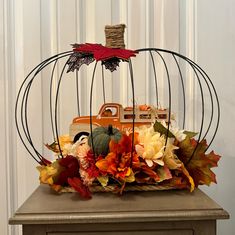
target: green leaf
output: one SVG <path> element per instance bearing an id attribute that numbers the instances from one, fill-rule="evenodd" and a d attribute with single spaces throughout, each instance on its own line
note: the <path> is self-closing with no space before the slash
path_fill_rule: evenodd
<path id="1" fill-rule="evenodd" d="M 184 131 L 183 133 L 188 137 L 189 137 L 190 139 L 194 137 L 199 133 L 188 131 Z"/>
<path id="2" fill-rule="evenodd" d="M 156 121 L 154 125 L 154 131 L 158 132 L 162 135 L 163 135 L 167 136 L 167 128 L 163 126 L 160 122 Z M 175 137 L 169 129 L 168 133 L 168 137 L 171 138 L 175 138 Z"/>

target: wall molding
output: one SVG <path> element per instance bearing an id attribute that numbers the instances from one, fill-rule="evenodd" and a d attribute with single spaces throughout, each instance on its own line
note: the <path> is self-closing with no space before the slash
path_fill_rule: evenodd
<path id="1" fill-rule="evenodd" d="M 1 16 L 2 28 L 2 34 L 0 39 L 2 48 L 3 62 L 1 72 L 1 94 L 3 94 L 1 114 L 1 130 L 2 130 L 0 135 L 1 141 L 4 145 L 2 148 L 3 160 L 2 164 L 0 166 L 0 170 L 2 174 L 1 179 L 1 187 L 4 186 L 1 195 L 6 199 L 1 202 L 1 212 L 3 215 L 1 216 L 2 220 L 0 221 L 1 233 L 9 235 L 18 233 L 18 226 L 8 226 L 8 219 L 14 212 L 18 206 L 18 201 L 17 178 L 16 176 L 17 172 L 17 165 L 15 157 L 17 143 L 16 142 L 16 134 L 14 122 L 14 111 L 15 89 L 15 81 L 14 70 L 15 72 L 14 61 L 15 56 L 14 47 L 14 37 L 15 33 L 14 20 L 14 1 L 2 0 L 2 12 Z"/>
<path id="2" fill-rule="evenodd" d="M 185 56 L 192 60 L 192 61 L 197 62 L 197 0 L 192 0 L 190 1 L 186 1 L 181 4 L 181 21 L 182 19 L 181 25 L 184 25 L 181 30 L 181 49 L 180 53 L 185 54 Z M 198 96 L 198 92 L 196 88 L 197 86 L 197 82 L 193 71 L 189 65 L 186 69 L 185 74 L 187 79 L 185 79 L 185 83 L 186 97 L 189 97 L 186 102 L 186 105 L 188 117 L 186 117 L 187 121 L 187 128 L 194 130 L 196 130 L 197 126 L 196 122 L 194 118 L 197 112 L 197 107 L 196 103 Z M 184 24 L 185 21 L 185 26 Z"/>

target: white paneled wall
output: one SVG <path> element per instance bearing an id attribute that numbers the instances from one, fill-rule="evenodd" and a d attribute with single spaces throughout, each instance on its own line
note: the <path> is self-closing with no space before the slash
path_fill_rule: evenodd
<path id="1" fill-rule="evenodd" d="M 197 62 L 202 65 L 209 73 L 217 89 L 220 101 L 221 111 L 221 118 L 219 130 L 215 140 L 213 146 L 222 156 L 219 166 L 216 170 L 218 184 L 208 188 L 203 186 L 204 190 L 230 213 L 230 220 L 219 222 L 218 230 L 218 234 L 227 235 L 234 234 L 235 226 L 235 183 L 234 178 L 235 160 L 234 156 L 235 137 L 234 139 L 235 127 L 234 121 L 235 115 L 235 98 L 234 94 L 235 86 L 235 81 L 234 77 L 235 71 L 235 58 L 234 54 L 235 48 L 235 29 L 234 25 L 235 19 L 235 0 L 229 0 L 222 2 L 218 0 L 212 1 L 213 0 L 208 1 L 198 0 L 196 6 L 196 13 L 197 23 L 195 39 L 196 39 Z"/>
<path id="2" fill-rule="evenodd" d="M 17 92 L 25 76 L 39 63 L 49 57 L 60 52 L 72 50 L 70 44 L 87 42 L 105 44 L 104 25 L 122 23 L 126 24 L 125 40 L 127 48 L 134 49 L 149 47 L 163 48 L 182 53 L 194 60 L 197 56 L 197 39 L 195 35 L 197 27 L 197 6 L 194 1 L 149 0 L 145 1 L 139 0 L 45 0 L 0 0 L 0 29 L 0 52 L 2 56 L 0 66 L 0 90 L 1 94 L 0 139 L 2 154 L 0 169 L 1 174 L 0 181 L 1 192 L 0 197 L 0 234 L 13 235 L 19 235 L 18 227 L 7 226 L 7 220 L 39 184 L 36 164 L 24 148 L 17 135 L 14 123 L 14 108 Z M 30 94 L 29 111 L 29 123 L 33 141 L 36 147 L 44 156 L 50 157 L 42 144 L 49 142 L 52 138 L 48 109 L 50 69 L 51 65 L 38 76 Z M 105 73 L 106 101 L 120 102 L 124 105 L 130 105 L 132 101 L 131 85 L 128 79 L 128 69 L 127 64 L 122 64 L 118 70 L 111 74 L 109 71 Z M 62 82 L 59 98 L 59 119 L 60 133 L 66 133 L 73 117 L 77 115 L 75 103 L 76 97 L 74 90 L 75 84 L 74 73 L 66 74 Z M 141 55 L 141 61 L 133 62 L 135 79 L 136 103 L 155 103 L 154 85 L 151 79 L 152 73 L 150 69 L 151 65 L 149 56 Z M 81 111 L 82 115 L 89 114 L 89 98 L 90 86 L 94 63 L 89 68 L 83 67 L 79 73 L 79 84 Z M 101 77 L 101 69 L 98 69 L 93 96 L 93 113 L 97 112 L 99 107 L 103 100 Z M 194 104 L 197 93 L 194 82 L 188 79 L 186 85 L 188 99 L 189 115 L 194 116 L 196 109 Z M 56 94 L 56 86 L 64 63 L 59 62 L 55 74 L 53 85 L 53 94 Z M 164 72 L 160 67 L 158 71 L 160 88 L 164 91 Z M 180 111 L 180 102 L 178 98 L 173 101 L 176 111 Z M 160 95 L 161 104 L 165 106 L 164 100 L 166 95 L 163 91 Z M 192 77 L 191 71 L 186 71 L 187 77 Z M 178 87 L 177 81 L 172 81 L 173 87 Z M 194 127 L 194 123 L 189 121 L 188 127 Z M 173 70 L 173 78 L 178 77 L 177 73 Z M 174 90 L 175 97 L 179 97 L 178 93 Z"/>
<path id="3" fill-rule="evenodd" d="M 38 179 L 38 174 L 35 168 L 37 164 L 30 157 L 17 136 L 14 119 L 14 107 L 17 93 L 23 80 L 32 68 L 48 57 L 60 52 L 71 50 L 71 43 L 95 42 L 105 44 L 104 25 L 123 23 L 127 26 L 125 35 L 126 47 L 134 49 L 145 47 L 163 47 L 177 51 L 179 50 L 179 10 L 178 1 L 151 1 L 132 0 L 128 1 L 122 0 L 82 0 L 78 1 L 52 0 L 1 0 L 0 29 L 1 36 L 0 41 L 1 61 L 0 65 L 1 113 L 0 121 L 1 129 L 0 135 L 1 139 L 2 161 L 0 165 L 1 174 L 0 181 L 1 190 L 0 199 L 0 233 L 6 235 L 18 235 L 20 229 L 16 226 L 7 226 L 7 220 L 39 184 Z M 30 132 L 36 148 L 47 157 L 48 153 L 42 144 L 52 141 L 48 110 L 48 81 L 51 73 L 46 68 L 36 79 L 30 92 L 29 113 L 29 120 Z M 127 65 L 123 65 L 118 71 L 112 74 L 106 72 L 105 79 L 107 101 L 115 101 L 128 105 L 131 101 L 130 84 L 127 79 L 128 74 Z M 76 97 L 71 91 L 75 86 L 73 74 L 69 74 L 63 83 L 59 99 L 59 120 L 61 132 L 66 132 L 69 124 L 76 113 L 73 103 Z M 82 114 L 87 114 L 89 100 L 87 95 L 90 89 L 92 70 L 81 69 L 79 76 L 79 84 L 81 107 Z M 148 77 L 148 59 L 144 58 L 144 67 L 138 64 L 135 73 L 140 75 L 141 85 L 135 87 L 139 95 L 137 101 L 143 103 L 151 101 L 151 97 L 147 95 L 151 87 L 150 81 L 143 82 L 143 78 Z M 95 86 L 93 103 L 97 110 L 102 101 L 101 82 L 96 81 Z M 60 62 L 57 71 L 56 69 L 53 89 L 54 95 L 58 76 L 63 66 Z M 97 74 L 101 73 L 98 68 Z"/>

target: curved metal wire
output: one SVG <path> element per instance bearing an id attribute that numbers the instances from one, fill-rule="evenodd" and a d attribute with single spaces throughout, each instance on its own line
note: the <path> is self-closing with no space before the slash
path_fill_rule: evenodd
<path id="1" fill-rule="evenodd" d="M 132 110 L 133 110 L 132 115 L 132 128 L 133 132 L 134 133 L 135 123 L 135 118 L 136 120 L 135 113 L 135 98 L 134 81 L 134 77 L 132 63 L 130 58 L 129 61 L 129 70 L 131 82 L 132 94 L 132 107 L 133 105 Z M 131 160 L 130 167 L 132 166 L 132 162 L 134 149 L 134 134 L 133 135 L 132 137 L 131 154 Z"/>
<path id="2" fill-rule="evenodd" d="M 21 115 L 21 125 L 26 138 L 32 147 L 34 152 L 40 160 L 40 161 L 42 160 L 42 156 L 41 155 L 36 149 L 33 144 L 29 130 L 27 120 L 27 106 L 29 90 L 31 86 L 32 82 L 30 82 L 27 86 L 24 93 L 23 94 L 22 101 L 24 102 L 21 107 L 20 111 Z"/>
<path id="3" fill-rule="evenodd" d="M 205 110 L 204 103 L 204 95 L 201 82 L 197 73 L 194 67 L 192 65 L 192 69 L 193 69 L 195 74 L 198 81 L 199 86 L 201 94 L 202 106 L 202 110 L 201 121 L 200 130 L 198 134 L 199 135 L 197 139 L 197 143 L 193 151 L 193 152 L 190 157 L 185 164 L 185 165 L 189 164 L 193 157 L 195 153 L 199 146 L 200 140 L 201 142 L 201 137 L 203 129 L 204 123 L 204 114 Z"/>
<path id="4" fill-rule="evenodd" d="M 78 115 L 80 118 L 81 113 L 80 115 L 80 106 L 79 93 L 79 89 L 78 74 L 78 70 L 76 70 L 75 74 L 76 72 L 76 91 L 77 103 L 77 107 Z"/>
<path id="5" fill-rule="evenodd" d="M 214 106 L 213 97 L 211 97 L 214 95 L 216 100 L 217 113 L 217 117 L 215 130 L 212 136 L 211 141 L 210 141 L 206 150 L 209 148 L 215 137 L 217 133 L 219 125 L 220 119 L 220 108 L 218 96 L 215 88 L 211 80 L 204 70 L 194 62 L 191 60 L 187 58 L 186 60 L 192 64 L 194 64 L 193 65 L 201 75 L 204 79 L 207 85 L 208 85 L 208 89 L 210 94 L 211 102 L 211 106 L 212 110 L 211 115 L 210 122 L 208 126 L 208 128 L 203 138 L 205 138 L 208 133 L 212 123 L 214 114 Z M 213 89 L 213 93 L 215 94 L 212 95 L 212 91 Z M 211 91 L 211 87 L 212 89 Z"/>
<path id="6" fill-rule="evenodd" d="M 155 86 L 156 98 L 156 102 L 158 108 L 159 103 L 158 90 L 157 76 L 155 62 L 153 56 L 152 51 L 149 51 L 153 67 L 154 76 Z"/>
<path id="7" fill-rule="evenodd" d="M 28 117 L 27 113 L 28 99 L 30 89 L 33 81 L 37 74 L 44 68 L 45 64 L 47 64 L 47 61 L 41 63 L 38 69 L 35 73 L 33 77 L 29 82 L 26 87 L 25 91 L 23 93 L 21 111 L 21 122 L 22 128 L 26 138 L 30 144 L 33 149 L 35 153 L 42 162 L 43 158 L 41 154 L 37 151 L 33 144 L 29 130 L 28 125 Z"/>
<path id="8" fill-rule="evenodd" d="M 91 83 L 90 94 L 90 130 L 91 142 L 91 146 L 92 144 L 91 149 L 92 149 L 94 154 L 95 154 L 94 149 L 93 133 L 92 122 L 92 105 L 93 89 L 95 76 L 97 65 L 98 62 L 96 60 L 95 65 L 93 71 Z"/>
<path id="9" fill-rule="evenodd" d="M 102 65 L 102 82 L 103 96 L 103 101 L 105 105 L 106 102 L 105 88 L 104 70 L 104 66 L 102 63 L 101 67 Z"/>
<path id="10" fill-rule="evenodd" d="M 28 129 L 27 118 L 27 102 L 29 91 L 29 87 L 30 89 L 33 80 L 36 75 L 34 75 L 32 79 L 29 82 L 24 91 L 22 89 L 30 75 L 38 68 L 38 70 L 34 73 L 36 74 L 43 66 L 49 60 L 47 60 L 41 63 L 33 69 L 30 73 L 24 80 L 21 86 L 17 95 L 16 101 L 15 112 L 15 116 L 16 128 L 20 138 L 22 142 L 26 149 L 33 158 L 39 163 L 41 163 L 43 160 L 42 156 L 39 153 L 34 146 Z M 30 151 L 25 142 L 23 136 L 20 131 L 19 123 L 17 118 L 18 110 L 18 105 L 20 97 L 21 92 L 23 92 L 22 101 L 20 108 L 20 114 L 21 120 L 20 118 L 22 129 L 23 129 L 23 133 L 25 137 L 28 141 L 37 157 L 38 158 L 35 157 L 31 151 Z"/>
<path id="11" fill-rule="evenodd" d="M 171 86 L 169 73 L 167 65 L 165 60 L 161 54 L 157 51 L 156 51 L 157 53 L 160 57 L 164 65 L 166 72 L 167 76 L 168 88 L 168 116 L 167 129 L 166 136 L 165 147 L 167 144 L 168 140 L 169 132 L 171 117 L 171 104 L 172 106 L 171 101 Z"/>
<path id="12" fill-rule="evenodd" d="M 181 84 L 182 89 L 183 101 L 183 114 L 182 129 L 186 128 L 185 127 L 185 123 L 186 113 L 186 102 L 185 93 L 185 89 L 183 77 L 181 69 L 179 64 L 174 54 L 172 54 L 173 57 L 177 66 L 179 72 Z"/>
<path id="13" fill-rule="evenodd" d="M 55 98 L 55 109 L 54 116 L 55 126 L 55 130 L 56 138 L 59 150 L 60 155 L 63 159 L 63 155 L 59 139 L 58 124 L 58 117 L 57 119 L 58 115 L 57 116 L 58 109 L 58 105 L 59 91 L 61 83 L 65 69 L 67 65 L 67 63 L 69 59 L 68 59 L 66 63 L 64 65 L 61 72 L 58 82 Z"/>
<path id="14" fill-rule="evenodd" d="M 217 113 L 216 126 L 214 131 L 210 142 L 209 142 L 208 146 L 210 146 L 215 137 L 218 130 L 220 118 L 220 108 L 218 96 L 215 88 L 211 80 L 206 72 L 197 64 L 196 63 L 185 56 L 182 55 L 176 52 L 168 50 L 157 48 L 141 48 L 143 49 L 138 49 L 135 51 L 139 52 L 152 51 L 156 51 L 174 55 L 175 56 L 189 63 L 200 73 L 202 77 L 205 82 L 207 81 L 209 85 L 212 88 L 213 94 L 216 100 L 216 106 L 218 114 Z M 210 118 L 213 119 L 213 118 L 214 117 Z"/>
<path id="15" fill-rule="evenodd" d="M 45 164 L 44 159 L 41 154 L 37 151 L 32 141 L 28 125 L 28 118 L 27 111 L 29 92 L 32 84 L 37 75 L 38 74 L 48 65 L 56 60 L 69 55 L 73 52 L 70 51 L 66 52 L 60 53 L 49 58 L 42 62 L 33 69 L 30 72 L 23 81 L 20 87 L 16 98 L 15 113 L 15 121 L 16 127 L 19 137 L 23 144 L 25 148 L 31 157 L 40 164 Z M 20 108 L 20 115 L 19 117 L 18 112 Z M 35 154 L 36 156 L 33 155 Z"/>
<path id="16" fill-rule="evenodd" d="M 50 107 L 50 117 L 52 132 L 54 141 L 56 141 L 55 132 L 55 130 L 53 121 L 53 117 L 52 113 L 53 115 L 52 108 L 53 104 L 52 103 L 52 97 L 53 91 L 52 93 L 53 82 L 54 74 L 55 70 L 58 60 L 55 60 L 55 63 L 54 63 L 51 75 L 50 84 L 50 99 L 49 97 L 50 101 L 49 99 Z"/>

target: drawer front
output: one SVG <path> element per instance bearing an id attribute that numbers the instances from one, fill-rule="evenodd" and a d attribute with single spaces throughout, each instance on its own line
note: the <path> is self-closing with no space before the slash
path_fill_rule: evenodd
<path id="1" fill-rule="evenodd" d="M 146 231 L 113 231 L 107 232 L 109 231 L 90 232 L 52 232 L 46 233 L 49 235 L 194 235 L 193 230 L 189 229 L 190 230 L 186 229 L 187 230 L 164 230 Z"/>
<path id="2" fill-rule="evenodd" d="M 168 221 L 157 222 L 133 223 L 118 223 L 88 224 L 64 224 L 42 225 L 23 225 L 23 235 L 216 235 L 216 225 L 215 221 L 210 221 Z"/>

